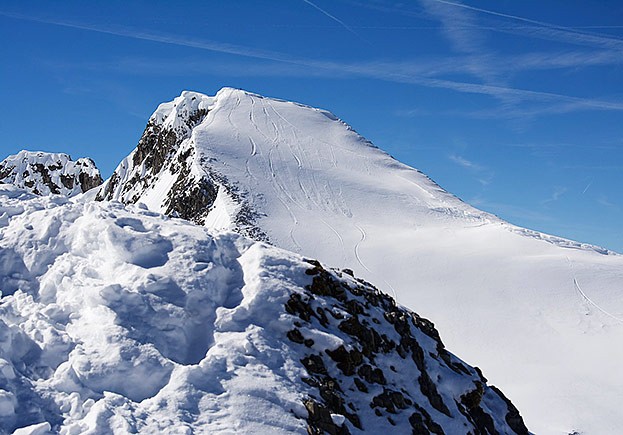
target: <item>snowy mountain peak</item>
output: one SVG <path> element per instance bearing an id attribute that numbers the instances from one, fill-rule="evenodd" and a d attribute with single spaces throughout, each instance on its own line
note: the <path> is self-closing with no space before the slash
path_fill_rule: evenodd
<path id="1" fill-rule="evenodd" d="M 216 230 L 233 230 L 330 265 L 347 267 L 406 305 L 434 319 L 449 346 L 471 361 L 477 361 L 491 379 L 508 393 L 524 414 L 529 427 L 538 433 L 582 432 L 616 433 L 623 424 L 615 398 L 623 389 L 623 377 L 618 374 L 623 363 L 623 352 L 610 345 L 623 339 L 623 301 L 620 284 L 623 280 L 623 257 L 600 248 L 520 228 L 462 202 L 415 169 L 396 161 L 329 112 L 295 103 L 264 97 L 243 91 L 225 88 L 212 97 L 186 92 L 172 102 L 161 105 L 147 127 L 136 149 L 122 162 L 96 195 L 98 199 L 144 204 L 149 210 L 186 219 Z M 604 390 L 611 392 L 610 400 L 602 400 Z"/>
<path id="2" fill-rule="evenodd" d="M 36 152 L 22 150 L 18 154 L 9 156 L 0 163 L 0 182 L 17 186 L 38 195 L 60 194 L 66 196 L 73 196 L 99 186 L 102 182 L 101 175 L 94 162 L 89 158 L 80 158 L 74 162 L 68 154 L 60 153 Z"/>
<path id="3" fill-rule="evenodd" d="M 188 90 L 170 102 L 161 104 L 151 117 L 137 147 L 117 168 L 111 178 L 105 182 L 97 196 L 99 200 L 119 200 L 125 203 L 143 202 L 152 210 L 187 219 L 217 229 L 235 230 L 260 240 L 272 240 L 282 234 L 270 234 L 263 225 L 268 212 L 289 215 L 294 221 L 293 208 L 303 207 L 323 213 L 329 210 L 347 218 L 352 212 L 344 204 L 339 191 L 347 193 L 353 182 L 364 182 L 358 189 L 366 189 L 369 182 L 377 185 L 375 190 L 383 196 L 395 179 L 410 191 L 409 196 L 428 209 L 476 220 L 495 218 L 468 206 L 446 192 L 421 173 L 398 162 L 378 149 L 331 113 L 300 104 L 264 97 L 238 89 L 223 88 L 213 98 Z"/>

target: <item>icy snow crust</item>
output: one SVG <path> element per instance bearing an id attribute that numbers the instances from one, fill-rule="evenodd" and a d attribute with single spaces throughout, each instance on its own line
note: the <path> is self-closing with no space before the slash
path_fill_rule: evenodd
<path id="1" fill-rule="evenodd" d="M 314 382 L 334 382 L 330 424 L 358 433 L 355 423 L 370 433 L 379 433 L 391 427 L 401 433 L 410 433 L 413 423 L 443 428 L 446 433 L 459 434 L 474 430 L 475 416 L 501 433 L 513 433 L 506 421 L 510 409 L 504 397 L 488 387 L 478 372 L 444 350 L 431 324 L 395 306 L 390 299 L 350 276 L 324 270 L 297 255 L 229 232 L 212 236 L 207 228 L 157 214 L 137 205 L 127 207 L 118 202 L 93 202 L 82 198 L 71 200 L 60 196 L 38 197 L 9 185 L 0 185 L 0 335 L 0 433 L 50 433 L 72 434 L 179 433 L 307 433 L 308 420 L 318 424 L 326 392 L 320 393 Z M 351 353 L 371 345 L 355 338 L 355 333 L 341 324 L 374 324 L 379 338 L 395 344 L 353 363 L 354 369 L 366 362 L 384 370 L 384 378 L 361 386 L 355 388 L 354 377 L 327 354 L 343 345 Z M 310 368 L 301 361 L 311 354 L 318 355 L 325 371 Z M 425 396 L 417 381 L 425 372 L 434 384 Z M 404 341 L 397 332 L 406 330 L 416 341 Z M 419 414 L 421 422 L 410 423 L 411 414 Z M 342 409 L 339 393 L 351 404 Z M 307 303 L 315 311 L 308 317 Z M 400 342 L 402 357 L 395 348 Z"/>
<path id="2" fill-rule="evenodd" d="M 39 195 L 59 194 L 65 196 L 75 196 L 102 183 L 101 175 L 94 162 L 88 158 L 83 158 L 73 161 L 67 154 L 61 153 L 35 152 L 22 150 L 18 154 L 10 156 L 0 162 L 0 183 L 11 184 Z"/>
<path id="3" fill-rule="evenodd" d="M 321 110 L 225 87 L 214 98 L 186 92 L 172 103 L 161 105 L 152 119 L 176 125 L 174 107 L 194 96 L 210 109 L 199 125 L 186 132 L 187 137 L 181 146 L 193 148 L 193 171 L 212 171 L 223 175 L 244 194 L 245 199 L 259 217 L 256 224 L 273 244 L 340 267 L 348 267 L 396 297 L 400 302 L 433 319 L 448 345 L 468 360 L 481 366 L 490 379 L 505 391 L 521 411 L 529 428 L 539 434 L 582 433 L 616 433 L 623 425 L 619 399 L 623 393 L 623 348 L 615 344 L 623 341 L 623 256 L 595 247 L 516 227 L 466 204 L 445 191 L 420 172 L 397 161 L 375 147 L 334 116 Z M 138 200 L 158 212 L 168 184 L 165 172 L 162 181 L 137 192 Z M 221 228 L 227 225 L 227 208 L 214 205 L 205 221 Z M 233 201 L 222 201 L 218 204 L 231 206 Z"/>

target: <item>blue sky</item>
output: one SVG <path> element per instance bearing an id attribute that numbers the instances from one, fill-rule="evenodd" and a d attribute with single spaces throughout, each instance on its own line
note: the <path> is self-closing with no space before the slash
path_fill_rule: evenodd
<path id="1" fill-rule="evenodd" d="M 480 0 L 363 1 L 351 0 L 228 1 L 167 2 L 161 1 L 1 1 L 0 6 L 0 36 L 2 40 L 0 71 L 0 154 L 7 155 L 25 149 L 67 152 L 74 157 L 93 156 L 106 177 L 135 146 L 148 118 L 159 103 L 170 100 L 186 89 L 212 94 L 225 85 L 298 102 L 329 109 L 377 145 L 400 160 L 425 172 L 443 187 L 472 204 L 519 225 L 623 251 L 623 3 L 616 1 L 599 2 Z"/>

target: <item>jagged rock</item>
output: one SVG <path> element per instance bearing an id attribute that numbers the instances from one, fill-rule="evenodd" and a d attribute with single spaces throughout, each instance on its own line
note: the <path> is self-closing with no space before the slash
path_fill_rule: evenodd
<path id="1" fill-rule="evenodd" d="M 414 434 L 444 434 L 442 423 L 449 418 L 461 420 L 466 433 L 525 433 L 523 423 L 515 407 L 494 389 L 487 386 L 480 372 L 466 365 L 446 350 L 433 323 L 396 305 L 394 300 L 363 281 L 337 271 L 327 271 L 316 260 L 306 260 L 311 266 L 305 271 L 311 281 L 304 294 L 293 293 L 285 303 L 286 312 L 296 317 L 296 328 L 285 333 L 291 342 L 302 345 L 315 334 L 334 334 L 339 330 L 339 345 L 330 346 L 318 354 L 300 348 L 305 355 L 301 361 L 307 372 L 303 379 L 312 389 L 311 396 L 315 405 L 305 401 L 306 407 L 314 406 L 313 416 L 308 417 L 309 433 L 336 431 L 327 418 L 332 414 L 344 416 L 348 423 L 343 426 L 349 430 L 390 427 L 407 424 Z M 486 393 L 489 403 L 496 403 L 493 409 L 484 404 L 483 398 Z M 506 410 L 503 415 L 496 414 L 498 407 Z M 299 330 L 305 326 L 305 337 Z M 326 338 L 314 342 L 326 343 Z"/>
<path id="2" fill-rule="evenodd" d="M 311 399 L 306 399 L 304 403 L 309 415 L 308 420 L 308 434 L 313 435 L 324 435 L 325 433 L 331 435 L 342 435 L 350 433 L 344 425 L 338 426 L 333 422 L 330 411 L 327 408 Z"/>
<path id="3" fill-rule="evenodd" d="M 200 225 L 207 224 L 210 215 L 228 216 L 227 221 L 209 225 L 234 230 L 257 240 L 268 241 L 266 234 L 254 223 L 258 215 L 248 203 L 245 194 L 235 185 L 229 182 L 225 175 L 212 169 L 212 163 L 197 149 L 193 136 L 193 130 L 207 118 L 216 99 L 194 92 L 185 92 L 172 102 L 161 104 L 150 118 L 137 146 L 131 154 L 119 164 L 115 171 L 98 192 L 96 200 L 118 200 L 127 204 L 147 201 L 152 209 L 167 215 L 184 219 Z M 149 196 L 154 191 L 163 192 L 155 201 Z"/>
<path id="4" fill-rule="evenodd" d="M 102 184 L 102 178 L 93 160 L 86 158 L 80 158 L 74 162 L 68 154 L 58 153 L 21 151 L 17 154 L 10 156 L 0 162 L 0 182 L 17 186 L 38 195 L 60 194 L 66 196 L 73 196 L 85 192 Z"/>

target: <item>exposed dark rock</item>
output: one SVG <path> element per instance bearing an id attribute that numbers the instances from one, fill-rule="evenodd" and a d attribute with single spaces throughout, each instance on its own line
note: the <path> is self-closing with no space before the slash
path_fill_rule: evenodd
<path id="1" fill-rule="evenodd" d="M 99 186 L 104 182 L 99 172 L 96 176 L 92 176 L 84 172 L 80 172 L 78 176 L 78 180 L 81 187 L 82 192 L 86 192 L 94 188 Z"/>
<path id="2" fill-rule="evenodd" d="M 356 317 L 352 317 L 339 323 L 339 329 L 344 332 L 352 336 L 357 338 L 362 345 L 362 350 L 365 355 L 369 357 L 378 352 L 382 341 L 380 335 L 375 330 L 362 325 Z"/>
<path id="3" fill-rule="evenodd" d="M 31 165 L 35 168 L 36 172 L 40 174 L 42 178 L 43 183 L 49 188 L 51 193 L 55 194 L 59 194 L 60 190 L 59 186 L 54 183 L 51 178 L 47 167 L 40 163 L 36 163 Z"/>
<path id="4" fill-rule="evenodd" d="M 331 417 L 331 413 L 328 408 L 317 402 L 312 399 L 305 399 L 304 404 L 308 412 L 308 434 L 313 435 L 321 435 L 325 434 L 334 435 L 341 435 L 350 433 L 347 427 L 335 425 Z"/>
<path id="5" fill-rule="evenodd" d="M 8 157 L 0 163 L 0 182 L 17 185 L 15 186 L 26 189 L 38 195 L 45 194 L 61 194 L 71 196 L 85 191 L 102 183 L 102 180 L 93 160 L 85 158 L 72 161 L 70 155 L 39 152 L 20 151 L 18 154 Z M 80 191 L 74 188 L 80 186 Z"/>
<path id="6" fill-rule="evenodd" d="M 440 425 L 434 422 L 431 417 L 425 409 L 416 404 L 413 404 L 417 411 L 412 414 L 409 418 L 409 421 L 413 429 L 413 434 L 428 434 L 432 433 L 438 435 L 445 435 L 445 433 Z M 422 430 L 426 430 L 425 432 L 421 432 Z"/>
<path id="7" fill-rule="evenodd" d="M 503 393 L 503 392 L 496 387 L 492 385 L 489 387 L 506 403 L 508 411 L 505 417 L 505 420 L 510 427 L 519 435 L 528 435 L 529 433 L 518 410 L 512 403 Z"/>
<path id="8" fill-rule="evenodd" d="M 405 398 L 401 392 L 384 389 L 383 393 L 376 396 L 372 399 L 372 406 L 384 408 L 389 413 L 395 414 L 397 409 L 405 409 L 410 406 L 414 403 L 410 400 Z"/>
<path id="9" fill-rule="evenodd" d="M 311 354 L 300 360 L 310 374 L 316 374 L 327 375 L 327 371 L 323 360 L 321 356 L 317 355 Z"/>
<path id="10" fill-rule="evenodd" d="M 418 379 L 421 392 L 426 396 L 433 407 L 437 410 L 449 416 L 452 416 L 448 408 L 439 394 L 434 383 L 433 382 L 427 372 L 423 371 Z"/>
<path id="11" fill-rule="evenodd" d="M 73 189 L 74 185 L 74 177 L 68 175 L 62 174 L 60 176 L 61 183 L 68 189 Z"/>
<path id="12" fill-rule="evenodd" d="M 354 380 L 354 382 L 359 391 L 367 393 L 368 392 L 368 388 L 367 387 L 359 378 L 355 377 Z"/>
<path id="13" fill-rule="evenodd" d="M 95 200 L 98 201 L 108 200 L 112 199 L 115 191 L 119 183 L 119 177 L 117 172 L 113 172 L 108 182 L 103 191 L 99 191 L 96 196 Z"/>
<path id="14" fill-rule="evenodd" d="M 296 327 L 285 334 L 294 343 L 305 343 L 306 339 L 298 328 L 306 326 L 312 330 L 321 327 L 326 333 L 335 334 L 335 325 L 345 344 L 316 353 L 307 354 L 302 362 L 308 374 L 302 380 L 317 392 L 314 401 L 329 413 L 345 416 L 348 421 L 343 428 L 362 428 L 361 412 L 352 403 L 366 401 L 375 415 L 390 427 L 407 418 L 414 434 L 444 434 L 442 426 L 434 420 L 441 414 L 464 421 L 466 430 L 476 434 L 493 434 L 496 429 L 494 419 L 481 408 L 482 397 L 487 387 L 480 374 L 467 367 L 457 358 L 446 351 L 432 322 L 397 306 L 395 301 L 372 286 L 339 271 L 330 272 L 314 260 L 305 260 L 312 266 L 305 271 L 311 281 L 303 294 L 293 293 L 285 304 L 286 311 L 297 317 Z M 445 369 L 454 376 L 466 376 L 474 381 L 475 387 L 449 403 L 445 402 L 428 370 L 430 363 Z M 525 434 L 522 420 L 515 408 L 507 404 L 506 424 L 518 433 Z M 312 434 L 338 430 L 331 425 L 321 426 L 316 420 L 327 421 L 315 414 L 307 420 Z M 384 355 L 391 352 L 401 357 L 404 364 L 397 368 L 389 364 L 389 371 L 383 371 L 388 365 L 377 365 Z M 398 384 L 393 380 L 406 370 L 417 375 L 417 383 L 408 389 L 404 383 Z M 382 323 L 384 328 L 393 328 L 392 337 L 399 337 L 397 343 L 377 330 Z M 426 344 L 417 341 L 423 337 L 418 331 L 426 336 Z M 416 403 L 414 397 L 422 402 L 421 393 L 427 403 Z M 441 382 L 440 373 L 435 373 L 436 382 Z M 363 395 L 374 393 L 373 399 Z M 350 382 L 340 376 L 353 378 Z M 341 389 L 340 382 L 349 388 Z M 453 416 L 449 404 L 453 410 L 458 409 Z M 415 393 L 413 386 L 420 391 Z M 435 410 L 429 413 L 426 408 Z"/>
<path id="15" fill-rule="evenodd" d="M 305 340 L 299 329 L 295 329 L 288 331 L 287 336 L 290 340 L 296 343 L 303 344 Z"/>
<path id="16" fill-rule="evenodd" d="M 386 380 L 382 370 L 376 367 L 372 367 L 372 366 L 368 364 L 364 364 L 357 370 L 357 374 L 364 379 L 369 383 L 374 383 L 382 385 L 386 385 Z"/>
<path id="17" fill-rule="evenodd" d="M 213 205 L 218 193 L 218 187 L 205 178 L 203 178 L 193 184 L 189 185 L 186 172 L 181 172 L 177 179 L 168 193 L 165 202 L 166 209 L 165 214 L 185 219 L 198 224 L 203 225 L 207 215 L 206 211 Z"/>
<path id="18" fill-rule="evenodd" d="M 479 383 L 475 383 L 476 387 L 475 389 L 461 396 L 461 403 L 467 407 L 468 409 L 472 409 L 479 406 L 481 402 L 484 393 L 484 389 L 482 383 L 477 382 Z"/>
<path id="19" fill-rule="evenodd" d="M 328 350 L 324 351 L 337 363 L 337 366 L 345 375 L 350 376 L 354 374 L 356 367 L 360 365 L 363 361 L 363 357 L 362 353 L 356 350 L 347 351 L 343 345 L 334 350 Z"/>
<path id="20" fill-rule="evenodd" d="M 300 294 L 295 293 L 290 296 L 288 301 L 285 306 L 286 310 L 289 314 L 294 314 L 299 316 L 303 320 L 309 322 L 312 316 L 316 316 L 315 315 L 309 303 L 303 300 Z"/>

